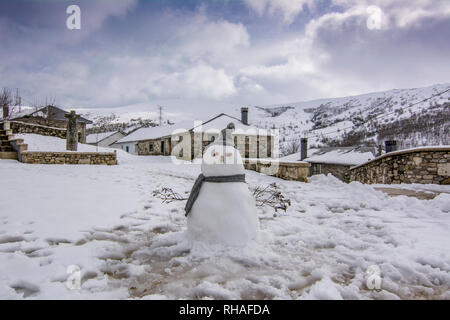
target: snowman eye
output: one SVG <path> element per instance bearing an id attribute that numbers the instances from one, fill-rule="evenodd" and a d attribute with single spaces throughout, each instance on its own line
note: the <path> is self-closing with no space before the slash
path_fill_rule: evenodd
<path id="1" fill-rule="evenodd" d="M 212 155 L 214 157 L 215 157 L 219 154 L 217 152 L 213 152 Z"/>

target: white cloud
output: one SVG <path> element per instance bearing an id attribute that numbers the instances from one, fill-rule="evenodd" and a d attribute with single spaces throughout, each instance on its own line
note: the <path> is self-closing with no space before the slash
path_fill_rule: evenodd
<path id="1" fill-rule="evenodd" d="M 85 51 L 83 55 L 71 59 L 31 73 L 24 73 L 22 80 L 26 79 L 29 84 L 31 95 L 52 96 L 56 94 L 65 100 L 58 102 L 73 104 L 82 103 L 81 107 L 98 106 L 118 106 L 156 99 L 188 99 L 221 100 L 230 98 L 238 92 L 235 83 L 235 72 L 226 68 L 231 64 L 230 57 L 236 57 L 250 45 L 249 35 L 243 24 L 235 24 L 222 20 L 215 21 L 208 19 L 202 14 L 196 14 L 188 18 L 181 24 L 176 24 L 177 17 L 167 17 L 167 23 L 172 23 L 171 38 L 159 47 L 152 43 L 148 46 L 158 49 L 144 52 L 129 51 L 125 56 L 123 52 L 107 51 Z"/>
<path id="2" fill-rule="evenodd" d="M 434 18 L 441 19 L 450 17 L 450 1 L 446 0 L 331 0 L 334 5 L 344 8 L 345 11 L 353 11 L 358 10 L 364 15 L 371 15 L 366 11 L 364 14 L 363 11 L 371 7 L 379 7 L 382 11 L 384 22 L 384 28 L 389 21 L 390 27 L 394 27 L 404 28 L 413 26 L 427 18 Z M 280 14 L 284 22 L 288 24 L 292 23 L 299 14 L 307 7 L 310 9 L 315 9 L 319 0 L 245 0 L 247 6 L 261 16 L 266 14 L 273 15 Z"/>
<path id="3" fill-rule="evenodd" d="M 124 0 L 116 1 L 106 0 L 102 0 L 88 1 L 84 0 L 76 2 L 81 7 L 82 25 L 82 29 L 86 29 L 90 31 L 100 28 L 107 19 L 113 17 L 123 17 L 135 8 L 139 0 Z"/>
<path id="4" fill-rule="evenodd" d="M 313 7 L 316 1 L 317 0 L 245 0 L 246 4 L 252 9 L 257 12 L 261 16 L 265 14 L 275 15 L 279 13 L 282 15 L 284 22 L 288 24 L 292 23 L 295 18 L 299 13 L 303 11 L 305 5 L 306 6 Z"/>
<path id="5" fill-rule="evenodd" d="M 442 19 L 450 17 L 450 1 L 446 0 L 331 0 L 334 4 L 342 7 L 348 10 L 353 8 L 362 7 L 367 8 L 371 6 L 378 6 L 382 11 L 384 16 L 389 22 L 389 26 L 391 27 L 405 28 L 414 26 L 427 18 Z"/>
<path id="6" fill-rule="evenodd" d="M 243 49 L 249 46 L 250 42 L 250 37 L 245 26 L 239 23 L 231 23 L 225 20 L 211 21 L 203 14 L 199 14 L 186 21 L 184 25 L 176 29 L 170 40 L 171 44 L 182 50 L 181 53 L 191 58 L 207 55 L 218 55 L 222 57 L 237 49 Z"/>
<path id="7" fill-rule="evenodd" d="M 128 5 L 113 5 L 107 13 L 93 10 L 90 15 L 99 17 L 90 26 L 98 30 L 79 42 L 85 47 L 73 53 L 74 46 L 64 49 L 46 36 L 34 42 L 16 36 L 13 28 L 8 29 L 9 38 L 18 38 L 10 43 L 16 55 L 4 54 L 0 72 L 0 79 L 7 79 L 6 86 L 26 88 L 26 97 L 56 97 L 60 104 L 81 107 L 115 107 L 127 105 L 155 105 L 156 101 L 176 101 L 180 105 L 214 105 L 271 104 L 353 94 L 399 87 L 410 87 L 448 81 L 449 68 L 448 59 L 450 45 L 440 39 L 430 39 L 430 46 L 423 43 L 430 38 L 439 36 L 432 24 L 428 29 L 423 23 L 428 18 L 439 22 L 447 16 L 450 1 L 436 0 L 436 7 L 428 0 L 393 1 L 389 0 L 359 1 L 332 0 L 339 10 L 331 11 L 334 7 L 329 7 L 321 14 L 316 10 L 314 14 L 316 18 L 308 21 L 303 29 L 283 28 L 274 31 L 269 40 L 253 23 L 251 27 L 232 19 L 208 17 L 208 10 L 185 13 L 165 12 L 150 20 L 134 21 L 139 30 L 122 30 L 120 37 L 108 33 L 105 22 L 111 17 L 125 17 L 135 1 L 127 1 Z M 259 14 L 280 15 L 282 22 L 290 23 L 307 6 L 314 7 L 313 1 L 248 1 L 248 5 Z M 368 20 L 373 12 L 366 9 L 373 4 L 382 10 L 381 18 L 373 28 L 368 28 Z M 98 35 L 101 45 L 94 45 Z M 129 26 L 120 21 L 119 26 Z"/>
<path id="8" fill-rule="evenodd" d="M 190 99 L 204 98 L 205 99 L 213 99 L 217 100 L 223 98 L 233 95 L 236 91 L 232 77 L 227 75 L 223 69 L 216 69 L 210 66 L 203 64 L 198 65 L 180 72 L 175 72 L 164 77 L 159 84 L 163 89 L 158 93 L 163 97 L 171 97 L 175 96 L 184 97 Z"/>

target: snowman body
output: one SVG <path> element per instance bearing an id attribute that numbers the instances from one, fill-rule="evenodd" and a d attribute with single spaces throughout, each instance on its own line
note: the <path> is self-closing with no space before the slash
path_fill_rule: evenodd
<path id="1" fill-rule="evenodd" d="M 251 240 L 256 238 L 259 226 L 254 198 L 245 182 L 203 182 L 199 194 L 188 215 L 188 234 L 191 240 L 201 241 L 213 244 L 222 244 L 234 246 L 243 246 Z M 246 174 L 238 151 L 233 146 L 213 145 L 206 150 L 202 162 L 202 174 L 206 177 L 220 177 Z"/>

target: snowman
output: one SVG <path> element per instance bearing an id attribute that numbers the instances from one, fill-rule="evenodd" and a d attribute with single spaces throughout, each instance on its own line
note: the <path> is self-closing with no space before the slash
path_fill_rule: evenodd
<path id="1" fill-rule="evenodd" d="M 201 172 L 193 187 L 185 209 L 187 218 L 188 234 L 191 240 L 204 242 L 212 244 L 222 244 L 232 246 L 243 246 L 251 240 L 256 238 L 259 227 L 256 209 L 255 201 L 245 181 L 245 171 L 240 153 L 233 145 L 231 134 L 234 125 L 230 124 L 222 133 L 222 139 L 218 139 L 218 143 L 209 146 L 204 153 L 201 166 Z"/>

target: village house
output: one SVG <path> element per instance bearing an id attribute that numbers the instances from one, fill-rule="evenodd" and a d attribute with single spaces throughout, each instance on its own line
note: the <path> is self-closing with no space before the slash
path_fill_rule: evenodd
<path id="1" fill-rule="evenodd" d="M 376 154 L 376 148 L 374 147 L 357 146 L 349 147 L 327 147 L 307 149 L 302 140 L 302 151 L 298 153 L 281 158 L 280 161 L 304 163 L 308 163 L 310 164 L 308 176 L 311 176 L 321 174 L 330 174 L 343 181 L 349 181 L 350 168 L 362 164 L 375 158 Z"/>
<path id="2" fill-rule="evenodd" d="M 248 108 L 242 108 L 241 113 L 241 120 L 223 113 L 222 113 L 204 122 L 200 122 L 184 121 L 174 125 L 160 127 L 142 128 L 119 140 L 113 146 L 121 149 L 133 154 L 142 155 L 173 155 L 180 159 L 187 160 L 191 160 L 201 157 L 206 147 L 218 138 L 222 130 L 232 123 L 235 129 L 232 134 L 236 148 L 240 151 L 243 158 L 270 158 L 274 157 L 275 140 L 274 135 L 266 130 L 248 125 Z"/>
<path id="3" fill-rule="evenodd" d="M 121 131 L 110 131 L 112 132 L 94 133 L 90 134 L 86 136 L 86 143 L 94 146 L 103 147 L 109 147 L 114 144 L 119 140 L 125 137 L 127 135 Z"/>
<path id="4" fill-rule="evenodd" d="M 55 106 L 49 105 L 39 109 L 25 108 L 22 110 L 10 110 L 7 108 L 2 110 L 1 119 L 10 121 L 18 122 L 62 129 L 66 129 L 68 121 L 65 116 L 69 114 L 69 112 Z M 77 120 L 77 125 L 79 138 L 79 142 L 86 142 L 86 124 L 92 124 L 92 121 L 80 116 Z"/>
<path id="5" fill-rule="evenodd" d="M 320 174 L 328 174 L 330 173 L 342 181 L 348 181 L 349 177 L 350 168 L 354 166 L 362 164 L 375 158 L 376 150 L 374 147 L 366 147 L 359 146 L 355 147 L 332 147 L 315 149 L 310 156 L 302 160 L 311 164 L 309 176 Z"/>
<path id="6" fill-rule="evenodd" d="M 112 147 L 121 149 L 129 153 L 136 155 L 170 155 L 171 149 L 171 137 L 173 132 L 179 128 L 185 128 L 192 124 L 191 120 L 173 125 L 150 127 L 146 127 L 138 129 L 113 144 Z M 141 150 L 139 152 L 138 145 L 141 144 Z M 142 146 L 147 146 L 144 149 Z"/>

